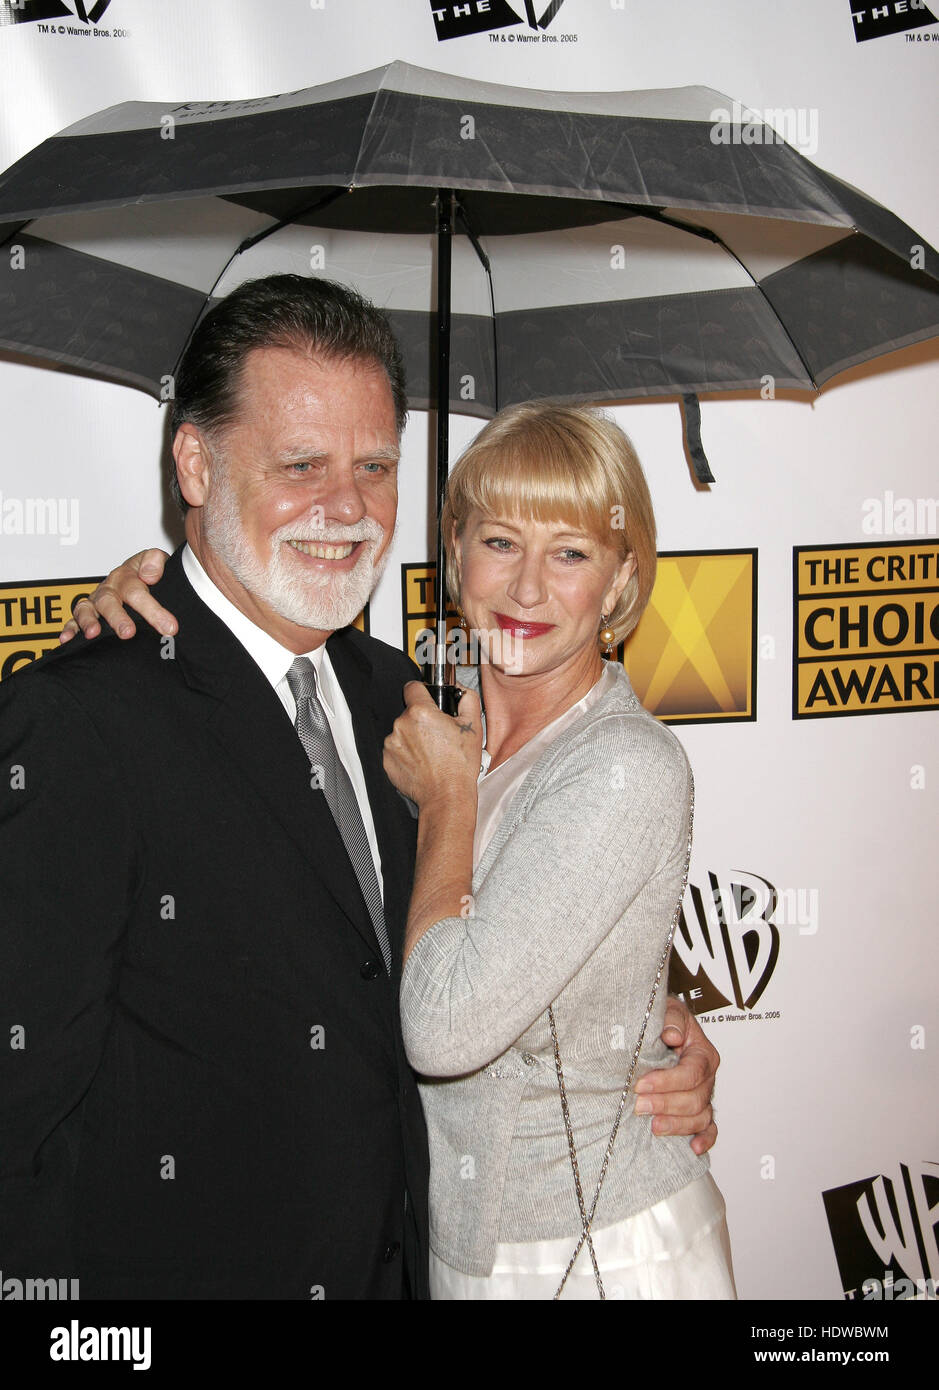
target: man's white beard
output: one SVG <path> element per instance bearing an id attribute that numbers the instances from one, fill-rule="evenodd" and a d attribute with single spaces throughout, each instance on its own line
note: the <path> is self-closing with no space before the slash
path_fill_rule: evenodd
<path id="1" fill-rule="evenodd" d="M 265 566 L 254 553 L 244 532 L 236 498 L 223 463 L 213 470 L 212 490 L 204 512 L 203 525 L 206 541 L 243 587 L 287 621 L 303 627 L 331 632 L 351 624 L 363 609 L 381 575 L 391 548 L 390 543 L 376 565 L 374 557 L 384 538 L 384 529 L 369 516 L 347 527 L 336 523 L 321 525 L 302 517 L 271 534 L 272 556 Z M 288 539 L 329 544 L 363 542 L 360 557 L 352 570 L 332 572 L 310 566 L 286 543 Z"/>

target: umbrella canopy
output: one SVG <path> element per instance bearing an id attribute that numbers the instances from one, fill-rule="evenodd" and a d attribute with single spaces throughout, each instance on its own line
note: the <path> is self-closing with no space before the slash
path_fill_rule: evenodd
<path id="1" fill-rule="evenodd" d="M 0 346 L 132 384 L 161 397 L 193 327 L 206 306 L 247 278 L 286 269 L 350 282 L 387 310 L 405 353 L 413 407 L 435 403 L 434 274 L 437 190 L 455 190 L 449 403 L 458 412 L 487 416 L 506 403 L 547 396 L 596 401 L 757 388 L 771 375 L 777 388 L 814 388 L 845 368 L 939 333 L 939 259 L 905 223 L 857 190 L 817 168 L 728 98 L 704 88 L 618 93 L 554 93 L 470 81 L 398 63 L 317 88 L 257 100 L 160 105 L 128 102 L 79 122 L 26 155 L 0 179 L 0 239 L 23 252 L 4 257 L 0 279 Z"/>
<path id="2" fill-rule="evenodd" d="M 815 388 L 840 370 L 939 333 L 939 258 L 907 225 L 860 192 L 814 166 L 736 103 L 706 88 L 616 93 L 561 93 L 504 87 L 395 64 L 313 89 L 247 101 L 119 105 L 73 125 L 23 158 L 0 179 L 0 242 L 11 248 L 0 273 L 0 347 L 67 364 L 170 398 L 175 367 L 202 312 L 244 280 L 284 270 L 350 282 L 387 311 L 405 356 L 411 406 L 437 408 L 437 516 L 447 475 L 448 410 L 487 416 L 506 404 L 543 397 L 598 401 L 682 394 L 691 456 L 700 480 L 713 481 L 700 441 L 697 393 L 761 387 Z M 444 708 L 445 598 L 437 584 L 435 693 Z"/>

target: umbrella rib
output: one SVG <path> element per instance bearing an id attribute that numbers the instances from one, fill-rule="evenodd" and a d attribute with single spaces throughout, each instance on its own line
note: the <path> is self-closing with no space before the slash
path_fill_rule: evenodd
<path id="1" fill-rule="evenodd" d="M 294 210 L 291 214 L 276 221 L 269 227 L 265 228 L 242 241 L 232 254 L 213 286 L 213 290 L 235 257 L 243 253 L 282 228 L 295 222 L 297 218 L 326 207 L 351 191 L 351 188 L 343 187 L 331 189 L 329 193 Z"/>
<path id="2" fill-rule="evenodd" d="M 277 231 L 290 224 L 298 217 L 318 210 L 329 205 L 351 190 L 347 188 L 333 189 L 322 197 L 296 209 L 290 216 L 279 219 L 269 226 L 243 240 L 237 248 L 233 251 L 216 277 L 206 298 L 201 312 L 193 323 L 174 365 L 173 376 L 177 373 L 181 361 L 190 343 L 207 305 L 212 299 L 217 287 L 224 277 L 232 263 L 237 257 Z"/>
<path id="3" fill-rule="evenodd" d="M 661 222 L 675 228 L 709 240 L 718 245 L 737 262 L 744 271 L 763 298 L 773 317 L 784 333 L 795 355 L 815 390 L 819 390 L 813 374 L 791 336 L 785 323 L 776 311 L 762 287 L 745 264 L 729 245 L 716 233 L 709 229 L 700 228 L 671 217 L 661 209 L 649 209 L 638 214 Z"/>
<path id="4" fill-rule="evenodd" d="M 491 263 L 470 223 L 466 210 L 462 202 L 456 198 L 456 213 L 462 222 L 469 240 L 487 275 L 490 299 L 493 347 L 493 393 L 495 410 L 499 410 L 498 338 Z"/>

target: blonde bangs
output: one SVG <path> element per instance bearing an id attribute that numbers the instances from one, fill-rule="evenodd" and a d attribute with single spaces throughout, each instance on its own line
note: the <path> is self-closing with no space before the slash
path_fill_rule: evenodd
<path id="1" fill-rule="evenodd" d="M 483 446 L 474 457 L 474 467 L 466 469 L 462 483 L 461 510 L 464 516 L 476 508 L 495 518 L 516 518 L 543 523 L 566 523 L 592 536 L 606 546 L 610 544 L 610 514 L 606 496 L 607 487 L 601 471 L 591 457 L 572 458 L 549 433 L 546 438 L 517 437 Z"/>

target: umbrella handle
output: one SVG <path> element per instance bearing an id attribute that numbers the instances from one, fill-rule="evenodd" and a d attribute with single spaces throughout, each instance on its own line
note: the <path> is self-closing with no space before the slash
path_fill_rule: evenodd
<path id="1" fill-rule="evenodd" d="M 427 688 L 436 705 L 443 713 L 453 716 L 457 716 L 459 703 L 463 692 L 460 687 L 449 684 L 441 684 L 434 682 L 427 682 Z"/>

